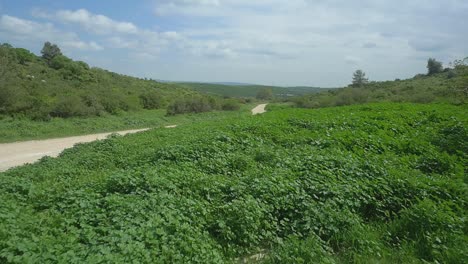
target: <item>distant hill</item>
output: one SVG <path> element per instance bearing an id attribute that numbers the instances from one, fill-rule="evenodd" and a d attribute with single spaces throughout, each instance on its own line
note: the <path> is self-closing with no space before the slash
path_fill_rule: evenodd
<path id="1" fill-rule="evenodd" d="M 259 91 L 266 88 L 271 89 L 275 97 L 291 97 L 320 92 L 330 90 L 326 88 L 310 87 L 283 87 L 275 86 L 253 85 L 237 83 L 207 83 L 185 82 L 177 83 L 183 87 L 194 89 L 196 91 L 211 94 L 224 96 L 229 97 L 255 97 Z"/>
<path id="2" fill-rule="evenodd" d="M 249 86 L 254 85 L 256 84 L 249 83 L 233 82 L 209 82 L 209 84 L 216 84 L 232 86 Z"/>

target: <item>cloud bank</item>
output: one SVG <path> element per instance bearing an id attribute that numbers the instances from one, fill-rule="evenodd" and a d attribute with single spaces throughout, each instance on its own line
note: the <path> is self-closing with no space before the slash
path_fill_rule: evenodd
<path id="1" fill-rule="evenodd" d="M 365 70 L 371 79 L 378 80 L 409 77 L 424 70 L 427 57 L 435 57 L 446 62 L 468 55 L 468 35 L 463 34 L 468 23 L 468 2 L 461 0 L 450 0 L 442 2 L 433 0 L 395 1 L 372 0 L 354 1 L 322 0 L 259 0 L 255 1 L 239 0 L 163 0 L 154 2 L 145 15 L 155 23 L 145 24 L 113 18 L 111 14 L 99 14 L 85 8 L 44 11 L 38 7 L 33 9 L 31 18 L 22 18 L 7 14 L 2 15 L 0 21 L 0 38 L 18 42 L 51 40 L 82 57 L 88 57 L 98 65 L 132 74 L 165 79 L 203 81 L 236 81 L 283 85 L 341 86 L 349 83 L 352 72 L 359 67 Z"/>

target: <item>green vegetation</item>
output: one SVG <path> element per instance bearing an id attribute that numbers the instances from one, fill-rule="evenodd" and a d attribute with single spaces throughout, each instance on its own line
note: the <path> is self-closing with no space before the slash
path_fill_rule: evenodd
<path id="1" fill-rule="evenodd" d="M 204 95 L 192 95 L 176 99 L 167 109 L 167 114 L 172 115 L 188 113 L 195 113 L 208 112 L 214 110 L 228 110 L 232 111 L 240 109 L 240 100 L 230 99 L 226 99 L 222 102 L 215 97 Z"/>
<path id="2" fill-rule="evenodd" d="M 468 96 L 468 57 L 464 60 L 458 60 L 453 63 L 453 68 L 448 68 L 439 73 L 440 63 L 430 58 L 428 65 L 429 73 L 426 75 L 418 74 L 412 79 L 378 82 L 368 82 L 363 72 L 355 72 L 353 79 L 353 84 L 345 88 L 329 90 L 325 92 L 296 97 L 288 100 L 296 103 L 297 107 L 313 108 L 349 105 L 376 102 L 411 102 L 418 103 L 445 102 L 455 104 L 465 104 Z"/>
<path id="3" fill-rule="evenodd" d="M 260 89 L 257 93 L 256 98 L 260 100 L 271 100 L 273 97 L 273 92 L 271 88 L 262 88 L 264 89 Z"/>
<path id="4" fill-rule="evenodd" d="M 166 110 L 143 110 L 139 111 L 125 112 L 115 115 L 107 115 L 98 117 L 80 118 L 82 117 L 62 118 L 52 118 L 48 121 L 32 121 L 26 118 L 18 118 L 6 117 L 0 120 L 0 143 L 38 139 L 44 139 L 60 137 L 81 135 L 104 132 L 111 132 L 130 129 L 147 128 L 155 128 L 170 125 L 182 125 L 195 122 L 241 116 L 246 115 L 250 115 L 250 109 L 255 106 L 252 104 L 239 105 L 235 100 L 231 109 L 225 109 L 230 105 L 231 100 L 225 100 L 224 110 L 232 110 L 230 111 L 214 111 L 206 113 L 190 114 L 171 116 L 167 116 Z"/>
<path id="5" fill-rule="evenodd" d="M 271 90 L 273 97 L 280 98 L 287 98 L 292 96 L 296 96 L 328 90 L 324 88 L 310 87 L 283 87 L 273 86 L 251 85 L 234 85 L 220 84 L 198 83 L 177 83 L 184 87 L 193 89 L 199 92 L 227 97 L 250 98 L 256 98 L 260 91 L 265 90 Z"/>
<path id="6" fill-rule="evenodd" d="M 140 79 L 111 72 L 98 68 L 89 67 L 85 62 L 74 61 L 64 56 L 56 45 L 46 42 L 41 52 L 43 57 L 37 56 L 24 49 L 15 48 L 8 44 L 0 45 L 0 115 L 18 118 L 28 118 L 34 120 L 47 121 L 54 117 L 68 118 L 73 117 L 87 117 L 104 116 L 108 114 L 114 115 L 129 111 L 139 111 L 143 109 L 163 109 L 171 105 L 177 98 L 193 96 L 200 97 L 207 97 L 206 100 L 216 101 L 220 106 L 225 103 L 221 97 L 203 96 L 193 90 L 181 87 L 175 84 L 159 83 L 152 80 Z M 219 109 L 225 109 L 219 108 L 205 107 L 206 110 Z"/>
<path id="7" fill-rule="evenodd" d="M 278 109 L 259 116 L 248 116 L 196 123 L 171 130 L 157 130 L 80 145 L 65 151 L 57 158 L 44 158 L 38 163 L 17 168 L 0 174 L 0 263 L 233 263 L 250 260 L 261 251 L 265 256 L 262 263 L 463 263 L 468 259 L 467 242 L 467 177 L 465 173 L 468 149 L 467 110 L 465 105 L 382 103 L 319 109 Z"/>

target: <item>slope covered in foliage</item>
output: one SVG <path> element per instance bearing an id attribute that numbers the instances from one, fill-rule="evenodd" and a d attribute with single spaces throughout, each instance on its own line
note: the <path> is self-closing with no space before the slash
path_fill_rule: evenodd
<path id="1" fill-rule="evenodd" d="M 186 104 L 195 105 L 194 107 L 185 107 L 184 112 L 193 112 L 217 109 L 222 110 L 224 105 L 233 103 L 224 101 L 220 98 L 204 96 L 199 93 L 175 84 L 169 84 L 117 74 L 100 68 L 90 67 L 84 62 L 72 60 L 63 55 L 55 54 L 45 58 L 37 56 L 25 49 L 13 47 L 4 43 L 0 48 L 0 116 L 5 115 L 30 118 L 36 120 L 48 120 L 53 117 L 78 117 L 101 116 L 107 114 L 117 114 L 123 111 L 138 111 L 144 109 L 161 109 L 172 105 L 176 99 L 184 98 Z M 200 103 L 207 103 L 199 107 Z"/>
<path id="2" fill-rule="evenodd" d="M 374 102 L 413 102 L 417 103 L 446 102 L 457 104 L 465 104 L 468 96 L 468 57 L 464 60 L 456 61 L 455 65 L 451 68 L 447 68 L 439 73 L 425 75 L 419 74 L 410 79 L 402 80 L 375 82 L 375 81 L 356 86 L 351 85 L 345 88 L 328 90 L 329 91 L 298 97 L 292 99 L 299 107 L 312 108 L 336 106 L 359 104 Z"/>
<path id="3" fill-rule="evenodd" d="M 467 162 L 468 142 L 466 107 L 441 104 L 373 104 L 358 106 L 316 109 L 290 109 L 270 112 L 260 116 L 246 117 L 194 124 L 172 130 L 158 130 L 81 145 L 66 151 L 58 159 L 44 158 L 37 164 L 25 166 L 0 174 L 0 262 L 123 263 L 230 263 L 242 260 L 253 261 L 252 255 L 263 251 L 265 263 L 421 263 L 425 261 L 443 263 L 462 263 L 468 258 L 466 218 L 467 179 L 464 170 Z"/>

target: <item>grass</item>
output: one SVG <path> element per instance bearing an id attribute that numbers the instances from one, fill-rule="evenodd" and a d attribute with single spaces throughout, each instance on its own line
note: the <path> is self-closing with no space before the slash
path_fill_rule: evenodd
<path id="1" fill-rule="evenodd" d="M 0 262 L 8 263 L 47 262 L 80 263 L 231 263 L 262 252 L 266 253 L 263 263 L 464 263 L 468 257 L 466 225 L 467 184 L 466 167 L 468 148 L 468 137 L 466 107 L 445 104 L 414 104 L 381 103 L 317 109 L 277 109 L 258 116 L 241 115 L 191 123 L 171 130 L 161 129 L 79 145 L 62 153 L 59 158 L 44 158 L 38 163 L 16 168 L 0 174 Z"/>
<path id="2" fill-rule="evenodd" d="M 4 143 L 18 141 L 43 139 L 81 135 L 104 132 L 110 132 L 131 129 L 162 127 L 168 125 L 181 125 L 204 120 L 210 120 L 250 114 L 250 109 L 254 107 L 254 104 L 244 104 L 239 111 L 232 112 L 228 111 L 218 111 L 196 114 L 188 114 L 172 116 L 166 116 L 166 110 L 144 110 L 133 112 L 123 112 L 118 115 L 108 115 L 101 117 L 77 118 L 54 118 L 49 121 L 33 121 L 27 118 L 21 119 L 6 117 L 0 118 L 0 143 Z"/>

